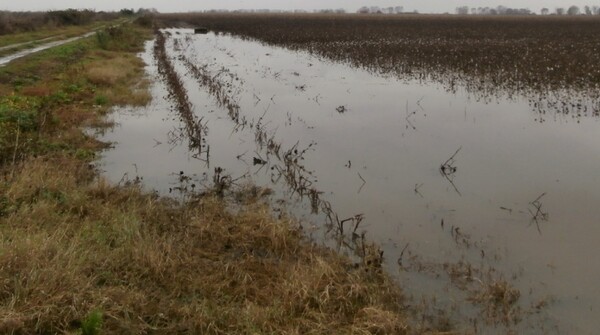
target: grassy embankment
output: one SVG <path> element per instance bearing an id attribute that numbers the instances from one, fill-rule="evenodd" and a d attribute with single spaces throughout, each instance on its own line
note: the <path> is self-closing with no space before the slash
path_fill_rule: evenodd
<path id="1" fill-rule="evenodd" d="M 37 30 L 15 34 L 5 35 L 0 35 L 0 57 L 8 55 L 20 51 L 33 48 L 43 44 L 66 39 L 82 35 L 89 32 L 100 29 L 106 26 L 122 24 L 122 23 L 126 22 L 126 19 L 118 19 L 120 20 L 103 21 L 99 21 L 85 25 L 56 27 L 52 29 L 47 29 Z"/>
<path id="2" fill-rule="evenodd" d="M 182 204 L 145 193 L 136 185 L 118 187 L 105 182 L 90 165 L 97 151 L 106 145 L 85 135 L 81 127 L 98 124 L 110 106 L 122 104 L 144 105 L 150 98 L 143 85 L 143 63 L 135 56 L 149 32 L 138 27 L 127 26 L 101 38 L 92 38 L 55 48 L 12 63 L 0 70 L 0 262 L 0 333 L 26 334 L 33 333 L 215 333 L 337 333 L 342 334 L 401 333 L 405 326 L 399 292 L 378 267 L 366 264 L 354 264 L 332 252 L 312 245 L 292 220 L 274 220 L 266 206 L 249 200 L 238 214 L 230 214 L 223 199 L 207 196 Z"/>
<path id="3" fill-rule="evenodd" d="M 56 36 L 65 38 L 77 36 L 81 35 L 89 31 L 100 28 L 104 26 L 111 25 L 124 22 L 127 19 L 116 19 L 118 20 L 98 21 L 84 25 L 62 26 L 56 27 L 49 29 L 36 30 L 6 35 L 0 35 L 0 47 L 8 46 L 13 44 L 17 44 L 44 39 Z"/>

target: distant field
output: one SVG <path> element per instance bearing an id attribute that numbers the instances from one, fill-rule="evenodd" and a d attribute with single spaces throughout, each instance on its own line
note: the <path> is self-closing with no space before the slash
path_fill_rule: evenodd
<path id="1" fill-rule="evenodd" d="M 600 18 L 588 17 L 514 17 L 419 15 L 382 16 L 370 15 L 291 15 L 195 14 L 169 14 L 160 16 L 167 25 L 177 25 L 183 22 L 194 25 L 207 27 L 214 31 L 228 33 L 294 49 L 306 50 L 336 61 L 342 61 L 378 72 L 397 74 L 401 77 L 432 79 L 444 82 L 451 89 L 459 82 L 474 90 L 507 90 L 511 92 L 527 90 L 570 89 L 594 91 L 600 82 Z"/>

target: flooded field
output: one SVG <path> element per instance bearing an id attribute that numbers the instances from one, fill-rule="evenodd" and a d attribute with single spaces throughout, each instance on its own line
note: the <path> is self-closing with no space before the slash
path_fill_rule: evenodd
<path id="1" fill-rule="evenodd" d="M 385 268 L 397 278 L 413 305 L 420 305 L 426 317 L 421 321 L 442 328 L 444 322 L 466 332 L 570 333 L 593 334 L 600 324 L 596 316 L 600 301 L 600 260 L 595 257 L 597 239 L 600 234 L 600 158 L 600 123 L 597 115 L 598 101 L 558 90 L 532 99 L 532 95 L 478 93 L 471 87 L 457 85 L 450 91 L 446 83 L 388 74 L 377 74 L 347 62 L 336 62 L 302 51 L 293 51 L 227 35 L 195 35 L 191 29 L 168 29 L 142 53 L 151 77 L 154 100 L 149 108 L 117 111 L 112 117 L 117 126 L 101 135 L 102 140 L 114 142 L 114 148 L 105 152 L 100 167 L 113 182 L 135 182 L 141 178 L 146 186 L 163 194 L 182 196 L 181 189 L 196 190 L 219 184 L 251 182 L 274 190 L 270 198 L 276 210 L 288 211 L 301 220 L 307 233 L 320 243 L 326 243 L 359 257 L 366 240 L 379 244 Z M 555 107 L 563 96 L 571 96 L 569 111 Z"/>

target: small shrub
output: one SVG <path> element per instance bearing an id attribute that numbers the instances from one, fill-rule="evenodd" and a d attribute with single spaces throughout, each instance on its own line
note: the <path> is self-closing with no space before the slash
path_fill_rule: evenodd
<path id="1" fill-rule="evenodd" d="M 92 22 L 93 18 L 95 14 L 94 11 L 88 10 L 82 10 L 68 9 L 66 10 L 52 11 L 48 13 L 49 20 L 56 22 L 61 25 L 83 25 Z"/>
<path id="2" fill-rule="evenodd" d="M 154 18 L 150 15 L 144 15 L 142 16 L 137 18 L 134 22 L 136 24 L 142 27 L 146 27 L 146 28 L 154 26 L 153 25 Z"/>
<path id="3" fill-rule="evenodd" d="M 139 32 L 130 25 L 123 25 L 119 26 L 115 26 L 107 28 L 97 32 L 96 39 L 100 48 L 104 50 L 113 51 L 135 51 L 140 49 L 142 45 L 138 45 L 140 40 L 139 37 Z"/>
<path id="4" fill-rule="evenodd" d="M 110 38 L 107 32 L 103 30 L 101 30 L 96 33 L 96 38 L 98 45 L 101 49 L 107 50 L 109 44 Z"/>
<path id="5" fill-rule="evenodd" d="M 29 131 L 33 131 L 37 130 L 38 124 L 37 120 L 39 104 L 33 99 L 17 96 L 13 96 L 0 100 L 0 126 L 2 126 L 10 123 L 18 126 L 22 132 Z"/>
<path id="6" fill-rule="evenodd" d="M 71 94 L 78 93 L 82 91 L 82 87 L 78 84 L 71 84 L 67 86 L 66 85 L 65 90 L 66 92 Z"/>
<path id="7" fill-rule="evenodd" d="M 49 101 L 56 103 L 67 103 L 71 102 L 71 97 L 66 92 L 62 91 L 59 91 L 49 96 Z"/>
<path id="8" fill-rule="evenodd" d="M 95 85 L 101 86 L 105 86 L 109 87 L 114 85 L 120 80 L 124 79 L 124 78 L 128 72 L 124 71 L 121 67 L 121 63 L 116 64 L 116 62 L 111 63 L 107 62 L 103 62 L 105 63 L 96 64 L 92 67 L 90 67 L 86 74 L 87 80 L 91 83 Z"/>
<path id="9" fill-rule="evenodd" d="M 94 159 L 95 157 L 95 153 L 93 150 L 85 149 L 77 149 L 77 150 L 75 153 L 75 157 L 78 159 L 85 161 L 90 161 Z"/>

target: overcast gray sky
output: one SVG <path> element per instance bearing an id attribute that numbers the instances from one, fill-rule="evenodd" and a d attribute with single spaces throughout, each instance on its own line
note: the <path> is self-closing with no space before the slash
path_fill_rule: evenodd
<path id="1" fill-rule="evenodd" d="M 0 10 L 45 10 L 71 8 L 88 8 L 98 10 L 117 10 L 123 8 L 155 8 L 162 12 L 188 11 L 223 8 L 228 9 L 249 9 L 253 8 L 290 9 L 305 9 L 344 8 L 350 11 L 354 11 L 363 5 L 387 7 L 392 6 L 403 6 L 405 10 L 417 10 L 423 13 L 453 12 L 457 6 L 481 7 L 502 5 L 517 8 L 528 8 L 534 11 L 538 12 L 540 8 L 545 7 L 552 9 L 556 7 L 567 7 L 571 5 L 577 5 L 581 7 L 585 5 L 600 5 L 600 0 L 591 0 L 587 2 L 579 2 L 564 0 L 483 0 L 478 1 L 468 0 L 407 0 L 403 1 L 385 0 L 378 1 L 368 0 L 292 0 L 288 1 L 280 0 L 145 0 L 56 0 L 52 1 L 44 0 L 0 0 Z"/>

